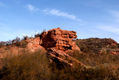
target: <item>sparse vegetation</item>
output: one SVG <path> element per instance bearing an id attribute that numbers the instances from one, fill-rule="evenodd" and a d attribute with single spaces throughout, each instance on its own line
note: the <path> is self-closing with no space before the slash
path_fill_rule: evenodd
<path id="1" fill-rule="evenodd" d="M 22 40 L 19 42 L 14 43 L 16 47 L 17 46 L 20 47 L 25 48 L 28 43 L 26 42 L 28 41 Z"/>
<path id="2" fill-rule="evenodd" d="M 79 67 L 77 68 L 72 68 L 64 65 L 60 70 L 54 62 L 51 63 L 47 55 L 46 55 L 47 53 L 42 50 L 32 53 L 25 51 L 21 52 L 23 53 L 22 55 L 14 56 L 10 56 L 10 55 L 3 59 L 4 66 L 0 71 L 0 80 L 119 80 L 119 57 L 118 55 L 108 54 L 106 53 L 108 53 L 110 49 L 114 49 L 118 48 L 118 44 L 114 45 L 110 44 L 113 42 L 109 42 L 113 40 L 110 40 L 108 41 L 104 39 L 103 41 L 99 40 L 99 39 L 89 39 L 85 40 L 78 40 L 76 41 L 77 45 L 81 48 L 81 51 L 76 50 L 72 52 L 68 52 L 69 55 L 75 58 L 83 63 L 87 66 L 89 66 L 87 69 Z M 27 44 L 21 41 L 25 41 L 26 40 L 21 40 L 18 44 L 17 46 L 21 46 L 23 47 Z M 103 54 L 97 54 L 97 53 L 99 51 Z M 22 42 L 25 45 L 21 45 Z M 108 45 L 107 43 L 106 42 L 108 42 Z M 80 45 L 79 43 L 80 41 Z M 16 45 L 16 43 L 14 44 Z"/>
<path id="3" fill-rule="evenodd" d="M 4 42 L 0 42 L 0 48 L 6 45 L 6 43 Z"/>
<path id="4" fill-rule="evenodd" d="M 87 39 L 80 39 L 76 40 L 76 44 L 80 47 L 81 51 L 88 53 L 96 53 L 94 54 L 101 53 L 99 52 L 105 49 L 105 51 L 109 51 L 109 50 L 112 51 L 110 50 L 119 48 L 119 44 L 117 42 L 110 38 L 109 39 L 105 38 L 104 39 L 96 38 L 91 38 Z M 107 53 L 109 52 L 105 52 Z"/>
<path id="5" fill-rule="evenodd" d="M 26 52 L 22 55 L 16 56 L 12 57 L 14 56 L 8 56 L 8 57 L 4 59 L 4 67 L 2 71 L 1 72 L 2 77 L 0 78 L 3 80 L 10 80 L 8 79 L 13 80 L 45 80 L 49 78 L 51 73 L 50 74 L 50 70 L 47 58 L 45 53 L 44 53 L 40 51 L 39 51 L 37 52 L 36 52 L 33 54 Z"/>
<path id="6" fill-rule="evenodd" d="M 30 38 L 28 36 L 24 36 L 24 38 L 22 40 L 18 37 L 15 38 L 15 39 L 4 42 L 0 42 L 0 48 L 4 46 L 10 46 L 8 45 L 12 46 L 10 45 L 14 46 L 12 45 L 19 47 L 25 48 L 27 44 L 27 43 L 26 39 Z"/>
<path id="7" fill-rule="evenodd" d="M 96 54 L 91 54 L 81 53 L 77 51 L 74 51 L 71 56 L 75 57 L 76 58 L 82 62 L 86 65 L 91 67 L 87 69 L 79 68 L 76 69 L 72 68 L 66 66 L 61 69 L 58 69 L 55 64 L 56 63 L 49 63 L 49 61 L 46 55 L 46 54 L 41 51 L 38 51 L 33 54 L 27 53 L 29 52 L 24 52 L 24 54 L 19 56 L 10 57 L 10 56 L 5 59 L 4 62 L 4 67 L 1 71 L 0 73 L 1 77 L 1 80 L 36 80 L 119 80 L 119 63 L 118 65 L 119 60 L 119 56 L 110 55 L 104 54 L 100 55 Z"/>

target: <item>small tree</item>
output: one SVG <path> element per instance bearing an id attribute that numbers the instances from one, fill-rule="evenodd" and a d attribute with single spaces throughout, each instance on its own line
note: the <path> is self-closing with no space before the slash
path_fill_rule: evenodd
<path id="1" fill-rule="evenodd" d="M 12 43 L 15 43 L 20 42 L 20 38 L 18 37 L 15 38 L 17 39 L 12 40 Z"/>

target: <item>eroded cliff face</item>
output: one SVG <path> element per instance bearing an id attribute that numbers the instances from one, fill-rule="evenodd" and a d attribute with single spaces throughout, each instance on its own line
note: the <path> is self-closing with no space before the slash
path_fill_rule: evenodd
<path id="1" fill-rule="evenodd" d="M 28 52 L 26 51 L 34 52 L 40 49 L 42 50 L 40 51 L 47 51 L 48 58 L 49 58 L 51 62 L 56 62 L 56 64 L 58 63 L 67 65 L 73 67 L 74 65 L 78 65 L 83 66 L 83 64 L 79 61 L 72 57 L 67 54 L 67 51 L 71 50 L 71 51 L 75 50 L 79 50 L 80 51 L 79 47 L 77 46 L 73 40 L 75 40 L 77 37 L 76 32 L 74 31 L 63 30 L 59 28 L 54 28 L 56 29 L 47 30 L 49 31 L 44 32 L 38 36 L 33 38 L 27 38 L 23 40 L 20 42 L 18 43 L 22 44 L 21 43 L 24 45 L 25 44 L 25 47 L 16 46 L 10 45 L 10 46 L 9 50 L 11 54 L 12 52 L 15 56 L 23 54 L 23 50 L 24 51 Z M 7 56 L 8 54 L 9 53 L 3 54 L 1 52 L 0 57 L 1 58 L 3 58 Z M 4 52 L 7 52 L 5 51 L 7 50 L 3 49 Z M 8 46 L 4 47 L 7 48 L 7 47 Z M 23 42 L 24 42 L 23 44 L 22 42 Z M 60 66 L 59 64 L 58 66 Z"/>
<path id="2" fill-rule="evenodd" d="M 42 49 L 45 49 L 39 44 L 41 44 L 41 40 L 40 37 L 38 37 L 29 39 L 26 40 L 28 44 L 27 45 L 27 49 L 32 52 L 34 52 L 40 49 L 44 50 Z"/>
<path id="3" fill-rule="evenodd" d="M 59 28 L 54 28 L 56 29 L 52 29 L 48 31 L 44 32 L 38 37 L 30 39 L 27 40 L 28 43 L 27 48 L 32 51 L 35 51 L 40 48 L 45 48 L 46 50 L 50 48 L 53 48 L 57 50 L 65 51 L 72 50 L 76 50 L 74 49 L 80 50 L 78 46 L 77 46 L 73 40 L 77 38 L 76 32 L 74 31 L 63 30 Z"/>
<path id="4" fill-rule="evenodd" d="M 42 40 L 41 47 L 42 45 L 45 49 L 52 48 L 53 48 L 57 50 L 61 50 L 64 51 L 77 49 L 80 50 L 75 43 L 75 42 L 72 41 L 77 38 L 76 32 L 75 31 L 71 31 L 63 30 L 59 28 L 55 28 L 55 29 L 50 30 L 46 32 L 43 32 L 41 35 L 41 42 Z"/>
<path id="5" fill-rule="evenodd" d="M 56 29 L 52 29 L 48 31 L 44 32 L 40 35 L 35 38 L 29 39 L 27 40 L 28 42 L 27 48 L 31 51 L 32 51 L 32 52 L 37 50 L 41 48 L 47 50 L 48 53 L 47 54 L 51 62 L 56 62 L 56 64 L 59 64 L 58 63 L 67 65 L 73 67 L 76 65 L 84 66 L 83 65 L 80 61 L 79 61 L 72 57 L 67 54 L 66 52 L 70 50 L 78 50 L 80 51 L 79 47 L 77 46 L 73 40 L 77 38 L 76 32 L 74 31 L 63 30 L 59 28 L 54 28 Z M 57 65 L 59 66 L 60 66 L 62 65 Z"/>

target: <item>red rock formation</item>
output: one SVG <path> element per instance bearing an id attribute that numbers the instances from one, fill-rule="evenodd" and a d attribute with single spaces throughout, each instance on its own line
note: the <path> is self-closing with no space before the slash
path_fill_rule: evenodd
<path id="1" fill-rule="evenodd" d="M 80 67 L 78 66 L 85 68 L 86 68 L 86 66 L 78 60 L 70 56 L 63 51 L 54 49 L 55 48 L 51 48 L 47 50 L 49 51 L 48 54 L 48 55 L 53 62 L 57 62 L 55 63 L 58 64 L 60 63 L 60 65 L 57 66 L 61 66 L 61 64 L 65 64 L 65 65 L 75 68 L 76 67 Z"/>
<path id="2" fill-rule="evenodd" d="M 45 48 L 48 52 L 47 54 L 49 57 L 49 59 L 55 62 L 56 58 L 58 62 L 59 60 L 58 64 L 59 63 L 65 64 L 69 66 L 74 67 L 74 65 L 84 66 L 81 62 L 76 59 L 72 57 L 67 54 L 66 55 L 66 51 L 70 50 L 74 50 L 76 49 L 80 50 L 76 45 L 74 41 L 73 40 L 77 38 L 76 32 L 75 31 L 71 31 L 63 30 L 59 28 L 55 28 L 55 29 L 50 30 L 46 32 L 44 32 L 40 35 L 39 35 L 34 38 L 27 38 L 24 40 L 23 41 L 27 42 L 26 47 L 22 48 L 16 46 L 14 47 L 15 46 L 12 47 L 11 45 L 10 50 L 12 54 L 12 51 L 16 55 L 23 54 L 20 52 L 24 52 L 22 50 L 34 52 L 40 49 L 45 50 Z M 0 56 L 1 58 L 5 56 L 2 53 Z M 6 54 L 5 55 L 6 57 Z"/>
<path id="3" fill-rule="evenodd" d="M 65 64 L 71 67 L 74 67 L 75 65 L 78 66 L 84 66 L 81 62 L 72 57 L 65 53 L 65 51 L 77 49 L 80 50 L 76 45 L 74 41 L 73 43 L 73 39 L 76 39 L 77 37 L 76 32 L 72 31 L 63 30 L 59 28 L 55 28 L 55 29 L 50 30 L 46 32 L 44 32 L 40 35 L 39 35 L 35 38 L 28 39 L 27 42 L 28 42 L 27 47 L 29 50 L 33 52 L 43 47 L 40 46 L 42 46 L 48 51 L 49 59 L 53 61 L 54 63 L 55 61 L 57 65 L 59 63 L 61 64 Z M 60 64 L 59 66 L 61 66 Z"/>
<path id="4" fill-rule="evenodd" d="M 116 49 L 109 52 L 114 55 L 119 55 L 119 49 Z"/>
<path id="5" fill-rule="evenodd" d="M 40 37 L 35 37 L 37 38 L 31 38 L 26 40 L 28 44 L 27 45 L 27 49 L 31 51 L 32 52 L 34 52 L 40 49 L 45 49 L 40 45 L 41 43 Z"/>
<path id="6" fill-rule="evenodd" d="M 44 32 L 40 35 L 34 38 L 28 38 L 25 40 L 28 44 L 27 45 L 27 49 L 33 52 L 37 51 L 36 50 L 45 48 L 46 50 L 50 48 L 53 48 L 57 50 L 67 51 L 70 50 L 76 50 L 74 49 L 80 50 L 75 43 L 76 42 L 72 42 L 74 41 L 72 40 L 77 38 L 76 32 L 74 31 L 63 30 L 59 28 L 55 28 L 55 29 L 50 30 L 46 32 Z"/>
<path id="7" fill-rule="evenodd" d="M 41 46 L 43 46 L 48 52 L 49 57 L 54 63 L 55 61 L 57 65 L 58 64 L 60 63 L 60 65 L 57 66 L 61 66 L 61 64 L 66 64 L 67 65 L 71 67 L 82 66 L 84 66 L 81 62 L 76 59 L 72 57 L 67 54 L 66 55 L 66 51 L 70 50 L 74 50 L 76 49 L 80 50 L 79 47 L 76 46 L 75 42 L 72 42 L 74 41 L 72 40 L 77 38 L 76 32 L 72 31 L 63 30 L 59 28 L 55 28 L 55 29 L 50 30 L 46 32 L 43 32 L 40 36 L 41 42 Z"/>
<path id="8" fill-rule="evenodd" d="M 51 48 L 55 48 L 56 50 L 60 50 L 64 51 L 77 49 L 80 50 L 76 45 L 74 41 L 73 43 L 73 39 L 76 39 L 77 37 L 76 32 L 75 31 L 71 31 L 63 30 L 59 28 L 55 28 L 55 29 L 50 30 L 46 32 L 44 32 L 41 34 L 41 38 L 42 42 L 41 45 L 46 49 Z"/>

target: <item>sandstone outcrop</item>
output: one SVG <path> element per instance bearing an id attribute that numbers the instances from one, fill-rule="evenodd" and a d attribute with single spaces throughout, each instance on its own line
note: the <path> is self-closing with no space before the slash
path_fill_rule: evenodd
<path id="1" fill-rule="evenodd" d="M 73 40 L 77 38 L 76 32 L 74 31 L 63 30 L 59 28 L 55 28 L 55 29 L 50 30 L 46 32 L 43 32 L 42 34 L 35 38 L 31 38 L 26 40 L 28 44 L 27 43 L 27 47 L 29 50 L 34 52 L 35 51 L 38 49 L 43 48 L 47 49 L 46 50 L 50 48 L 53 48 L 57 50 L 67 51 L 70 50 L 76 50 L 74 49 L 80 50 L 78 46 L 77 46 Z"/>
<path id="2" fill-rule="evenodd" d="M 69 65 L 67 66 L 73 67 L 74 65 L 78 65 L 83 66 L 83 64 L 78 60 L 68 55 L 66 52 L 70 50 L 75 50 L 75 49 L 80 51 L 79 47 L 77 46 L 73 40 L 75 40 L 77 37 L 76 32 L 74 31 L 63 30 L 59 28 L 54 28 L 56 29 L 52 29 L 48 31 L 42 33 L 36 36 L 34 37 L 36 38 L 26 38 L 20 42 L 19 41 L 20 45 L 22 42 L 24 46 L 25 44 L 25 47 L 21 48 L 23 47 L 17 46 L 19 47 L 15 46 L 12 47 L 12 44 L 10 48 L 11 53 L 14 52 L 16 56 L 17 55 L 22 54 L 21 52 L 23 52 L 22 50 L 33 52 L 34 52 L 40 49 L 42 50 L 46 50 L 47 52 L 48 58 L 53 61 L 57 63 L 64 64 Z M 4 56 L 2 53 L 2 57 Z M 16 44 L 15 42 L 14 44 Z M 59 62 L 56 62 L 57 61 Z"/>
<path id="3" fill-rule="evenodd" d="M 113 49 L 109 52 L 114 55 L 119 55 L 119 49 Z"/>
<path id="4" fill-rule="evenodd" d="M 72 57 L 67 54 L 66 51 L 71 50 L 80 50 L 78 46 L 77 46 L 73 40 L 77 38 L 76 32 L 74 31 L 63 30 L 59 28 L 54 28 L 56 29 L 52 29 L 48 31 L 42 33 L 42 34 L 36 36 L 38 37 L 28 39 L 26 40 L 28 44 L 27 43 L 27 48 L 31 51 L 33 52 L 39 49 L 41 49 L 45 48 L 48 52 L 49 59 L 53 61 L 54 62 L 56 62 L 56 64 L 60 63 L 60 65 L 63 64 L 65 64 L 71 67 L 72 67 L 75 65 L 79 66 L 77 65 L 83 66 L 83 64 L 79 61 Z"/>
<path id="5" fill-rule="evenodd" d="M 43 32 L 40 37 L 41 37 L 41 42 L 42 40 L 41 47 L 42 45 L 45 49 L 52 48 L 53 48 L 57 50 L 67 51 L 68 50 L 73 50 L 77 49 L 80 50 L 78 46 L 77 48 L 77 44 L 76 46 L 75 42 L 72 41 L 77 38 L 76 32 L 75 31 L 71 31 L 63 30 L 59 28 L 55 28 L 55 29 L 50 30 L 46 32 Z"/>
<path id="6" fill-rule="evenodd" d="M 45 49 L 40 45 L 41 43 L 40 37 L 35 37 L 37 38 L 31 38 L 26 40 L 28 44 L 27 45 L 27 49 L 31 51 L 32 52 L 34 52 L 40 49 Z"/>
<path id="7" fill-rule="evenodd" d="M 56 62 L 56 64 L 61 64 L 59 65 L 60 67 L 62 63 L 63 64 L 67 65 L 71 67 L 78 66 L 84 66 L 80 61 L 68 55 L 66 52 L 70 50 L 78 50 L 80 51 L 79 47 L 77 46 L 73 40 L 75 40 L 77 37 L 76 32 L 74 31 L 63 30 L 59 28 L 55 28 L 55 29 L 50 30 L 46 32 L 43 32 L 40 36 L 41 43 L 40 45 L 44 47 L 48 52 L 48 55 L 51 61 L 52 60 L 54 62 Z"/>
<path id="8" fill-rule="evenodd" d="M 53 48 L 49 48 L 51 49 L 48 49 L 48 55 L 51 60 L 57 64 L 58 64 L 58 68 L 59 66 L 60 68 L 61 64 L 64 64 L 70 67 L 74 68 L 75 67 L 80 67 L 78 66 L 85 68 L 86 68 L 86 66 L 78 60 L 70 56 L 64 52 L 60 50 L 57 50 Z M 60 62 L 60 66 L 59 64 Z"/>

